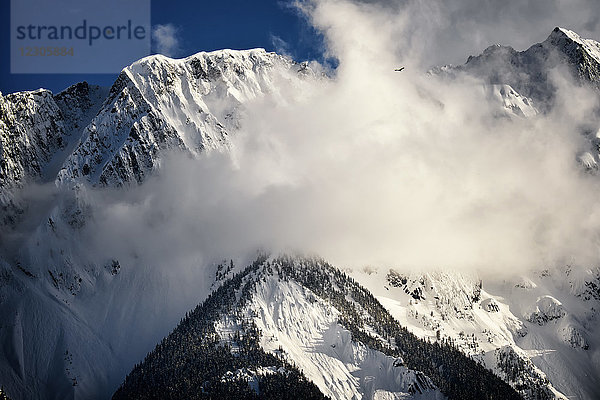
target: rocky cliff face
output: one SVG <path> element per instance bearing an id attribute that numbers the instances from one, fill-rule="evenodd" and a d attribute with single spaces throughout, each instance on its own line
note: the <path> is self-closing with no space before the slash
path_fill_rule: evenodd
<path id="1" fill-rule="evenodd" d="M 67 133 L 64 122 L 64 118 L 50 91 L 41 89 L 33 92 L 24 92 L 7 95 L 0 98 L 0 143 L 2 143 L 0 165 L 0 187 L 5 188 L 23 185 L 29 179 L 40 179 L 44 176 L 45 168 L 57 152 L 65 148 L 67 144 Z"/>
<path id="2" fill-rule="evenodd" d="M 99 109 L 106 93 L 102 88 L 83 82 L 72 86 L 56 95 L 47 90 L 41 89 L 35 91 L 14 93 L 0 97 L 0 176 L 0 188 L 9 188 L 21 186 L 28 181 L 53 181 L 57 172 L 57 165 L 60 166 L 79 138 L 80 133 Z"/>

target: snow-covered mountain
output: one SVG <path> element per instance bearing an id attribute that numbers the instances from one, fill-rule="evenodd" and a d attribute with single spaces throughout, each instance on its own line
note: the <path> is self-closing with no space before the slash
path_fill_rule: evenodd
<path id="1" fill-rule="evenodd" d="M 557 88 L 551 78 L 553 70 L 557 68 L 565 68 L 576 81 L 588 84 L 596 88 L 600 88 L 600 43 L 590 39 L 584 39 L 572 31 L 557 26 L 544 42 L 536 44 L 523 51 L 518 51 L 509 46 L 493 45 L 484 50 L 482 54 L 469 57 L 465 64 L 457 66 L 450 65 L 435 68 L 430 72 L 455 77 L 463 73 L 481 78 L 490 85 L 508 85 L 520 95 L 533 100 L 536 106 L 543 111 L 550 109 Z"/>
<path id="2" fill-rule="evenodd" d="M 558 86 L 592 88 L 588 93 L 596 97 L 596 104 L 600 96 L 600 43 L 594 40 L 581 38 L 577 33 L 557 26 L 544 42 L 535 44 L 523 51 L 518 51 L 511 47 L 498 44 L 490 46 L 477 56 L 469 56 L 465 64 L 456 66 L 448 65 L 431 69 L 428 73 L 453 80 L 468 77 L 474 77 L 484 82 L 484 90 L 489 98 L 497 104 L 499 109 L 498 115 L 513 117 L 532 117 L 539 113 L 550 112 L 554 106 L 562 106 L 556 103 Z M 577 156 L 581 164 L 589 171 L 597 172 L 599 163 L 598 151 L 600 144 L 597 127 L 600 120 L 600 111 L 596 108 L 594 115 L 590 115 L 586 121 L 581 121 L 581 126 L 573 127 L 586 139 L 587 145 L 583 147 Z M 574 102 L 574 98 L 565 98 L 563 102 Z"/>
<path id="3" fill-rule="evenodd" d="M 283 86 L 284 81 L 316 75 L 307 64 L 299 64 L 285 57 L 259 49 L 243 51 L 224 50 L 207 53 L 200 53 L 178 60 L 158 55 L 147 57 L 124 69 L 110 90 L 82 83 L 77 84 L 54 96 L 47 90 L 14 93 L 0 98 L 2 120 L 0 126 L 1 142 L 0 189 L 9 188 L 21 185 L 28 181 L 56 182 L 70 184 L 81 180 L 95 184 L 117 186 L 129 182 L 140 182 L 159 165 L 161 154 L 168 150 L 180 150 L 196 155 L 206 150 L 227 148 L 228 134 L 239 126 L 239 105 L 262 94 L 275 92 Z"/>
<path id="4" fill-rule="evenodd" d="M 260 49 L 244 51 L 232 51 L 226 50 L 209 53 L 199 53 L 184 59 L 177 60 L 158 55 L 147 57 L 124 69 L 111 89 L 102 109 L 84 130 L 77 149 L 66 160 L 57 178 L 59 182 L 70 182 L 83 179 L 94 184 L 119 185 L 129 182 L 142 182 L 145 175 L 155 170 L 160 162 L 160 155 L 168 150 L 181 150 L 195 156 L 204 151 L 227 148 L 230 132 L 238 127 L 239 121 L 238 109 L 241 104 L 262 94 L 276 91 L 284 79 L 304 76 L 310 72 L 306 65 L 297 64 L 289 59 Z"/>
<path id="5" fill-rule="evenodd" d="M 28 180 L 53 181 L 64 160 L 72 151 L 79 138 L 79 131 L 90 122 L 92 117 L 97 113 L 106 95 L 106 90 L 83 82 L 72 86 L 55 96 L 48 90 L 40 89 L 35 91 L 14 93 L 0 97 L 1 116 L 0 129 L 2 148 L 2 162 L 0 166 L 0 188 L 8 188 L 25 184 Z"/>
<path id="6" fill-rule="evenodd" d="M 196 274 L 179 275 L 178 269 L 150 269 L 135 262 L 137 254 L 126 260 L 111 254 L 92 254 L 83 244 L 81 228 L 93 218 L 87 214 L 86 194 L 90 187 L 110 189 L 144 183 L 151 174 L 160 173 L 162 159 L 172 151 L 198 158 L 211 151 L 229 151 L 231 139 L 243 124 L 245 103 L 321 77 L 310 65 L 259 49 L 243 51 L 223 50 L 177 60 L 158 55 L 145 58 L 124 69 L 110 89 L 79 83 L 55 95 L 44 89 L 0 96 L 0 198 L 2 231 L 0 241 L 0 383 L 13 399 L 109 398 L 123 382 L 115 398 L 145 397 L 148 383 L 172 393 L 231 390 L 250 395 L 284 387 L 311 396 L 337 398 L 465 398 L 464 389 L 473 397 L 483 389 L 505 399 L 518 393 L 526 398 L 599 398 L 600 355 L 597 338 L 600 278 L 597 270 L 556 269 L 512 281 L 493 281 L 450 271 L 424 274 L 393 269 L 386 273 L 352 272 L 353 280 L 321 260 L 286 257 L 236 262 L 236 266 L 192 260 Z M 461 67 L 442 67 L 433 71 L 453 79 L 465 73 L 485 79 L 484 93 L 498 104 L 498 114 L 531 118 L 551 108 L 554 90 L 549 74 L 557 67 L 565 66 L 578 81 L 600 87 L 600 44 L 558 27 L 546 41 L 523 52 L 494 45 Z M 32 207 L 19 195 L 30 183 L 47 184 L 66 193 Z M 205 358 L 215 354 L 225 361 L 204 377 Z M 597 164 L 597 147 L 581 160 L 590 169 Z M 516 390 L 515 392 L 480 366 L 484 365 Z M 172 332 L 182 316 L 198 304 Z"/>
<path id="7" fill-rule="evenodd" d="M 425 399 L 445 399 L 440 389 L 451 398 L 471 399 L 501 399 L 520 398 L 512 388 L 479 364 L 461 353 L 449 343 L 432 343 L 419 339 L 398 324 L 370 293 L 346 275 L 322 260 L 285 256 L 269 258 L 259 256 L 249 267 L 231 275 L 206 301 L 185 317 L 177 328 L 166 338 L 128 376 L 113 398 L 118 399 L 150 398 L 191 398 L 200 390 L 208 398 L 250 398 L 254 395 L 279 398 L 296 393 L 299 398 L 366 399 L 412 398 Z M 307 381 L 315 385 L 318 390 L 307 385 Z"/>
<path id="8" fill-rule="evenodd" d="M 82 82 L 72 86 L 55 96 L 48 90 L 40 89 L 35 91 L 14 93 L 0 97 L 0 208 L 2 212 L 2 224 L 13 225 L 20 220 L 26 205 L 15 197 L 15 192 L 29 183 L 53 182 L 65 159 L 71 154 L 79 139 L 82 128 L 88 124 L 93 116 L 97 113 L 107 92 L 105 89 Z"/>

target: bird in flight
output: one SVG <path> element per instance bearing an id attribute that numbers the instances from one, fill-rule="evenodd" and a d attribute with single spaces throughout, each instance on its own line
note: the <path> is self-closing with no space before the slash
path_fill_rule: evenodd
<path id="1" fill-rule="evenodd" d="M 405 67 L 402 67 L 394 70 L 397 72 L 399 72 L 405 69 Z"/>

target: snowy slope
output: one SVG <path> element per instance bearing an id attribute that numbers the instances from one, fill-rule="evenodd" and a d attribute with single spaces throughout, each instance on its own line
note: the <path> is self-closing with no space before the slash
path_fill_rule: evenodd
<path id="1" fill-rule="evenodd" d="M 433 383 L 426 383 L 419 388 L 419 374 L 398 364 L 398 360 L 370 348 L 359 342 L 353 341 L 351 333 L 338 323 L 339 311 L 296 282 L 281 282 L 276 276 L 270 276 L 256 287 L 256 295 L 245 311 L 247 316 L 255 315 L 254 321 L 262 333 L 261 345 L 266 351 L 274 352 L 283 347 L 289 360 L 298 366 L 308 379 L 315 383 L 323 393 L 333 399 L 414 398 L 440 399 L 445 397 L 434 388 Z M 421 390 L 425 392 L 421 395 L 417 395 Z M 224 332 L 220 326 L 217 331 Z"/>
<path id="2" fill-rule="evenodd" d="M 58 257 L 40 263 L 42 267 L 37 270 L 26 264 L 18 264 L 18 270 L 2 261 L 0 268 L 0 375 L 4 387 L 13 399 L 107 399 L 116 388 L 130 368 L 144 356 L 179 320 L 185 312 L 209 293 L 210 281 L 204 273 L 190 276 L 184 280 L 169 270 L 159 271 L 125 263 L 114 264 L 109 258 L 103 263 L 75 253 L 80 258 L 65 257 L 75 264 L 69 269 L 60 265 Z M 212 265 L 198 266 L 199 271 L 211 271 Z"/>
<path id="3" fill-rule="evenodd" d="M 477 277 L 449 271 L 423 274 L 391 272 L 387 274 L 356 272 L 352 275 L 372 291 L 391 314 L 417 335 L 433 339 L 450 338 L 467 354 L 484 361 L 487 366 L 515 385 L 526 385 L 522 393 L 528 398 L 564 398 L 592 399 L 599 397 L 598 384 L 600 375 L 599 350 L 597 346 L 598 318 L 598 271 L 588 271 L 577 276 L 570 269 L 542 272 L 535 276 L 496 283 L 492 278 L 482 281 Z M 513 370 L 508 372 L 506 366 Z"/>
<path id="4" fill-rule="evenodd" d="M 512 115 L 522 117 L 533 117 L 539 113 L 539 111 L 535 106 L 533 100 L 521 95 L 509 85 L 505 84 L 496 84 L 492 85 L 488 85 L 484 86 L 487 96 L 494 101 L 502 106 L 504 112 L 508 115 Z"/>

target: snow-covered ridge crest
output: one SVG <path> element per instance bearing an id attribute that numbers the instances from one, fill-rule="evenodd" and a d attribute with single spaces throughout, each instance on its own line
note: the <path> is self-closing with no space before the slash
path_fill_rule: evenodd
<path id="1" fill-rule="evenodd" d="M 241 103 L 269 90 L 275 90 L 273 69 L 287 70 L 293 65 L 300 65 L 288 58 L 259 48 L 248 50 L 220 50 L 209 52 L 200 52 L 185 58 L 175 59 L 160 55 L 154 55 L 143 58 L 135 62 L 123 70 L 145 95 L 149 96 L 148 101 L 152 102 L 152 97 L 162 94 L 162 90 L 173 88 L 176 83 L 172 74 L 180 75 L 189 81 L 189 87 L 181 89 L 196 89 L 199 95 L 207 95 L 214 91 L 218 94 L 234 98 Z M 221 85 L 215 87 L 216 82 Z"/>

